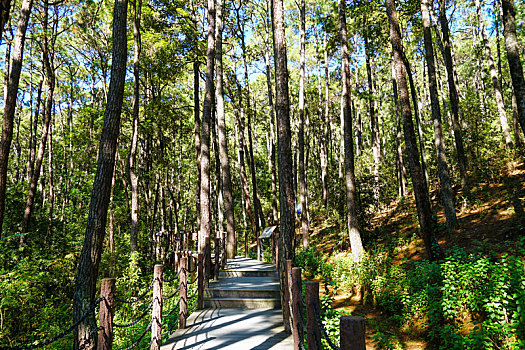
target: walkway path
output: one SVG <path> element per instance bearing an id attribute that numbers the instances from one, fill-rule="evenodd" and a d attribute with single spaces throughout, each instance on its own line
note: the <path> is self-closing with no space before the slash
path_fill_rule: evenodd
<path id="1" fill-rule="evenodd" d="M 256 349 L 265 350 L 269 349 L 280 350 L 289 350 L 293 348 L 293 338 L 284 331 L 280 304 L 279 283 L 274 265 L 245 258 L 238 258 L 229 260 L 226 269 L 220 273 L 220 280 L 216 282 L 210 282 L 210 286 L 205 292 L 204 309 L 196 311 L 187 319 L 187 329 L 178 329 L 161 348 L 161 350 L 204 349 L 237 349 L 241 350 Z"/>

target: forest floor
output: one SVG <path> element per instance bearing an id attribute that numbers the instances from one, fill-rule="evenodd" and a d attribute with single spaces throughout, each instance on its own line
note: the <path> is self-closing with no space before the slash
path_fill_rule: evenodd
<path id="1" fill-rule="evenodd" d="M 464 199 L 461 189 L 456 187 L 456 210 L 460 228 L 452 232 L 446 231 L 444 212 L 439 202 L 440 194 L 436 189 L 431 192 L 433 212 L 437 214 L 438 226 L 437 238 L 445 251 L 458 247 L 468 252 L 495 252 L 499 255 L 505 253 L 514 254 L 518 239 L 525 234 L 525 216 L 523 204 L 525 199 L 525 164 L 521 162 L 509 162 L 495 173 L 489 175 L 479 172 L 470 174 L 471 192 L 468 200 Z M 416 237 L 418 226 L 415 204 L 412 192 L 403 200 L 397 200 L 381 210 L 372 217 L 368 227 L 362 230 L 363 238 L 373 236 L 375 241 L 385 245 L 400 237 Z M 387 318 L 370 302 L 363 302 L 362 293 L 346 294 L 338 290 L 333 305 L 335 309 L 350 312 L 352 315 L 366 317 L 368 326 L 367 333 L 367 349 L 374 349 L 372 337 L 379 328 L 384 333 L 389 333 L 401 341 L 403 349 L 422 349 L 429 348 L 424 339 L 423 334 L 398 330 L 389 327 Z M 320 234 L 323 239 L 316 239 L 318 246 L 326 255 L 336 259 L 342 255 L 350 254 L 349 249 L 341 248 L 341 236 L 334 227 L 329 227 L 326 219 L 317 221 L 318 225 L 313 227 L 312 238 Z M 426 259 L 426 255 L 421 238 L 407 240 L 395 250 L 394 260 L 402 261 Z"/>

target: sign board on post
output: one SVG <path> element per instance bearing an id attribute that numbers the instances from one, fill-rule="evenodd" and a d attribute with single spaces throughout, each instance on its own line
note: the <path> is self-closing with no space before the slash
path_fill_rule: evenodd
<path id="1" fill-rule="evenodd" d="M 278 227 L 276 226 L 270 226 L 272 227 L 268 227 L 264 228 L 263 232 L 260 234 L 259 239 L 270 238 L 272 234 L 275 230 Z"/>
<path id="2" fill-rule="evenodd" d="M 301 203 L 297 203 L 296 205 L 296 209 L 297 215 L 301 215 L 302 207 L 301 208 Z"/>

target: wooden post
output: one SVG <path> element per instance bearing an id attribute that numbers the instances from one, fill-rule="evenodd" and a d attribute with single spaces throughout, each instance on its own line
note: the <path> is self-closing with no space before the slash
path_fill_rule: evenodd
<path id="1" fill-rule="evenodd" d="M 204 283 L 204 279 L 205 281 L 204 274 L 204 255 L 201 253 L 202 254 L 198 254 L 197 276 L 198 284 L 198 293 L 197 308 L 199 309 L 203 309 L 203 305 Z"/>
<path id="2" fill-rule="evenodd" d="M 101 297 L 105 299 L 101 301 L 100 306 L 99 322 L 101 329 L 98 335 L 98 340 L 97 349 L 104 350 L 111 350 L 113 341 L 113 321 L 114 311 L 113 307 L 114 303 L 115 285 L 115 278 L 106 278 L 102 279 L 101 288 Z"/>
<path id="3" fill-rule="evenodd" d="M 291 270 L 292 266 L 292 260 L 285 260 L 285 270 L 282 272 L 285 274 L 284 281 L 285 279 L 284 302 L 283 309 L 284 327 L 286 332 L 291 333 L 292 331 L 291 319 L 290 308 L 290 299 L 291 297 L 289 292 L 290 288 L 289 287 L 291 282 L 290 277 Z"/>
<path id="4" fill-rule="evenodd" d="M 296 267 L 292 267 L 291 273 L 292 285 L 291 283 L 292 295 L 293 328 L 294 350 L 301 350 L 301 346 L 304 341 L 304 333 L 302 315 L 302 291 L 301 268 Z"/>
<path id="5" fill-rule="evenodd" d="M 151 337 L 150 350 L 160 350 L 161 343 L 162 323 L 162 289 L 163 279 L 162 281 L 163 265 L 158 263 L 154 268 L 153 303 L 152 314 Z"/>
<path id="6" fill-rule="evenodd" d="M 204 261 L 204 288 L 207 288 L 209 285 L 209 281 L 212 277 L 211 268 L 211 249 L 210 238 L 206 236 L 205 240 Z"/>
<path id="7" fill-rule="evenodd" d="M 321 333 L 319 325 L 317 321 L 316 310 L 320 313 L 319 290 L 319 282 L 308 281 L 310 282 L 306 282 L 306 314 L 307 323 L 306 327 L 307 331 L 307 345 L 309 350 L 321 350 Z"/>
<path id="8" fill-rule="evenodd" d="M 224 235 L 223 234 L 222 245 L 222 255 L 221 264 L 221 268 L 224 269 L 226 268 L 227 261 L 226 246 L 226 239 L 224 239 Z"/>
<path id="9" fill-rule="evenodd" d="M 272 256 L 271 258 L 272 264 L 276 265 L 276 236 L 275 238 L 276 233 L 274 232 L 272 233 L 271 246 L 271 250 Z"/>
<path id="10" fill-rule="evenodd" d="M 220 248 L 219 250 L 220 244 L 220 240 L 219 238 L 215 238 L 215 247 L 214 266 L 215 264 L 214 273 L 214 280 L 217 281 L 219 280 L 219 271 L 220 269 L 219 264 L 219 260 Z"/>
<path id="11" fill-rule="evenodd" d="M 188 257 L 182 257 L 180 263 L 180 275 L 179 273 L 180 288 L 179 292 L 180 298 L 180 303 L 179 308 L 180 312 L 179 321 L 179 328 L 183 329 L 186 328 L 187 308 L 187 289 L 188 273 L 187 275 Z"/>
<path id="12" fill-rule="evenodd" d="M 274 230 L 275 238 L 275 266 L 278 267 L 279 267 L 279 232 L 275 232 Z"/>
<path id="13" fill-rule="evenodd" d="M 340 350 L 366 350 L 365 335 L 365 319 L 361 317 L 344 316 L 340 318 Z"/>

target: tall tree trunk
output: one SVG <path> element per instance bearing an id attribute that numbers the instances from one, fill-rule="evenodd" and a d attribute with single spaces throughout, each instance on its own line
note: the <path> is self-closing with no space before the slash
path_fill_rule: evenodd
<path id="1" fill-rule="evenodd" d="M 379 206 L 379 170 L 381 159 L 381 153 L 378 118 L 375 107 L 372 73 L 372 69 L 370 59 L 371 54 L 368 34 L 364 36 L 365 42 L 365 47 L 366 65 L 368 84 L 368 100 L 369 106 L 372 148 L 374 163 L 374 183 L 373 188 L 374 204 L 376 208 Z"/>
<path id="2" fill-rule="evenodd" d="M 439 0 L 439 19 L 442 31 L 444 48 L 443 53 L 447 74 L 447 79 L 449 90 L 450 104 L 452 112 L 452 124 L 458 160 L 458 164 L 460 172 L 461 184 L 464 196 L 468 197 L 470 193 L 469 186 L 467 179 L 467 160 L 464 148 L 463 139 L 460 122 L 459 121 L 459 99 L 456 84 L 454 77 L 454 73 L 451 48 L 451 44 L 448 21 L 446 14 L 446 0 Z"/>
<path id="3" fill-rule="evenodd" d="M 126 70 L 127 48 L 126 26 L 127 14 L 127 0 L 116 0 L 114 5 L 112 65 L 109 91 L 107 104 L 104 116 L 104 122 L 100 140 L 96 174 L 93 185 L 83 247 L 79 262 L 75 283 L 73 307 L 73 322 L 79 321 L 95 301 L 96 285 L 101 254 L 104 240 L 112 178 L 114 170 L 115 157 L 120 126 L 120 117 L 122 108 Z M 88 316 L 75 330 L 74 349 L 94 349 L 95 345 L 91 333 L 90 324 L 95 324 L 93 318 Z"/>
<path id="4" fill-rule="evenodd" d="M 0 1 L 0 42 L 3 35 L 5 26 L 9 20 L 11 7 L 11 0 L 4 0 Z"/>
<path id="5" fill-rule="evenodd" d="M 323 100 L 321 76 L 321 62 L 319 50 L 319 41 L 317 38 L 317 32 L 316 35 L 316 52 L 317 66 L 318 88 L 318 117 L 321 124 L 320 131 L 321 131 L 320 144 L 320 164 L 321 172 L 322 194 L 323 204 L 326 209 L 328 206 L 328 129 L 329 125 L 325 119 L 323 111 Z"/>
<path id="6" fill-rule="evenodd" d="M 484 19 L 481 12 L 480 0 L 475 0 L 476 11 L 477 15 L 486 57 L 493 86 L 494 93 L 502 130 L 505 141 L 506 147 L 511 148 L 514 146 L 509 125 L 508 122 L 499 81 L 491 51 L 487 33 L 486 32 Z"/>
<path id="7" fill-rule="evenodd" d="M 276 146 L 275 133 L 275 108 L 273 98 L 272 83 L 270 65 L 270 49 L 268 33 L 269 31 L 269 19 L 265 17 L 265 24 L 266 34 L 264 60 L 265 60 L 266 72 L 268 95 L 268 99 L 271 112 L 270 119 L 270 131 L 269 168 L 271 175 L 272 204 L 273 224 L 277 224 L 278 220 L 277 188 L 276 158 L 276 154 L 275 150 Z M 268 7 L 268 1 L 266 3 Z"/>
<path id="8" fill-rule="evenodd" d="M 397 159 L 397 167 L 398 189 L 398 194 L 400 198 L 404 198 L 406 195 L 406 189 L 407 183 L 405 163 L 404 164 L 403 145 L 401 125 L 401 118 L 398 98 L 397 89 L 396 74 L 394 66 L 394 62 L 392 60 L 392 83 L 394 99 L 394 109 L 396 125 L 396 137 Z"/>
<path id="9" fill-rule="evenodd" d="M 396 72 L 396 77 L 399 93 L 399 103 L 403 119 L 403 124 L 405 141 L 416 202 L 417 211 L 423 239 L 428 255 L 431 260 L 437 260 L 442 258 L 443 254 L 435 236 L 433 225 L 428 189 L 425 184 L 423 175 L 419 161 L 419 156 L 412 118 L 406 74 L 403 58 L 404 54 L 401 39 L 401 34 L 394 0 L 386 0 L 386 10 L 390 26 L 390 39 L 394 55 L 394 64 Z"/>
<path id="10" fill-rule="evenodd" d="M 216 15 L 215 4 L 215 0 L 208 0 L 208 26 L 207 49 L 206 72 L 205 94 L 204 99 L 201 126 L 201 156 L 200 213 L 199 248 L 199 252 L 205 252 L 206 244 L 206 238 L 210 238 L 211 234 L 211 215 L 210 192 L 210 144 L 211 124 L 214 90 L 214 71 L 215 49 L 215 21 Z M 206 253 L 204 268 L 204 276 L 210 276 L 211 257 Z"/>
<path id="11" fill-rule="evenodd" d="M 217 20 L 216 65 L 216 106 L 217 114 L 218 134 L 221 176 L 223 189 L 224 205 L 226 216 L 226 252 L 227 258 L 232 259 L 236 256 L 237 251 L 236 246 L 236 242 L 232 185 L 230 167 L 228 155 L 224 106 L 223 75 L 222 42 L 222 30 L 223 32 L 222 14 L 223 0 L 218 0 L 217 5 Z"/>
<path id="12" fill-rule="evenodd" d="M 436 74 L 435 70 L 434 55 L 432 44 L 431 28 L 429 10 L 429 0 L 421 0 L 421 6 L 425 51 L 425 57 L 427 65 L 429 86 L 431 103 L 432 115 L 434 131 L 434 140 L 436 149 L 438 172 L 440 180 L 442 196 L 447 228 L 451 231 L 457 228 L 458 224 L 454 204 L 454 193 L 451 186 L 448 163 L 447 163 L 445 151 L 445 140 L 443 134 L 441 118 L 441 112 L 440 108 Z"/>
<path id="13" fill-rule="evenodd" d="M 414 82 L 410 63 L 405 55 L 403 57 L 403 61 L 407 74 L 411 94 L 412 102 L 414 109 L 414 118 L 416 122 L 416 126 L 418 133 L 419 148 L 421 153 L 421 166 L 424 176 L 424 178 L 427 188 L 429 187 L 429 179 L 427 163 L 427 158 L 425 149 L 424 144 L 424 135 L 421 124 L 422 124 L 418 107 L 419 106 L 417 93 Z"/>
<path id="14" fill-rule="evenodd" d="M 503 15 L 504 31 L 505 43 L 513 87 L 516 97 L 518 113 L 518 118 L 521 128 L 525 133 L 525 81 L 523 71 L 522 63 L 520 59 L 519 46 L 517 39 L 516 30 L 515 15 L 516 13 L 513 0 L 502 0 Z"/>
<path id="15" fill-rule="evenodd" d="M 53 126 L 54 112 L 50 124 L 49 128 L 48 147 L 48 169 L 49 177 L 48 175 L 49 198 L 49 202 L 48 225 L 47 236 L 50 238 L 53 232 L 52 226 L 53 227 L 54 208 L 55 200 L 54 180 L 53 157 Z"/>
<path id="16" fill-rule="evenodd" d="M 2 232 L 3 219 L 4 219 L 6 193 L 8 160 L 12 141 L 13 133 L 13 123 L 16 106 L 18 89 L 22 66 L 23 54 L 25 37 L 33 2 L 32 0 L 22 0 L 21 9 L 19 17 L 12 56 L 12 65 L 7 84 L 4 107 L 2 129 L 2 133 L 0 141 L 0 232 Z"/>
<path id="17" fill-rule="evenodd" d="M 130 251 L 133 252 L 137 250 L 138 232 L 139 198 L 138 200 L 138 178 L 135 167 L 138 137 L 140 97 L 140 84 L 139 86 L 140 68 L 141 40 L 140 27 L 142 0 L 133 0 L 133 33 L 134 37 L 133 56 L 133 113 L 132 135 L 129 155 L 128 158 L 128 172 L 130 180 L 131 194 L 131 206 L 130 243 Z"/>
<path id="18" fill-rule="evenodd" d="M 344 127 L 345 171 L 346 196 L 347 218 L 347 222 L 349 234 L 349 238 L 353 256 L 355 261 L 360 261 L 364 252 L 358 225 L 356 199 L 356 193 L 354 167 L 354 159 L 352 123 L 350 93 L 351 84 L 350 75 L 350 66 L 346 20 L 346 5 L 345 0 L 339 0 L 338 4 L 339 22 L 341 37 L 342 69 L 342 88 Z"/>
<path id="19" fill-rule="evenodd" d="M 54 100 L 55 80 L 54 55 L 53 48 L 50 48 L 48 35 L 43 35 L 42 55 L 46 78 L 47 88 L 46 107 L 44 121 L 42 127 L 41 138 L 35 162 L 35 167 L 32 176 L 24 213 L 22 231 L 22 233 L 29 233 L 30 221 L 33 209 L 34 200 L 36 193 L 46 146 L 49 129 L 52 117 Z M 48 1 L 44 0 L 44 17 L 43 24 L 44 32 L 48 31 Z M 20 235 L 20 245 L 24 245 L 25 235 Z"/>
<path id="20" fill-rule="evenodd" d="M 37 128 L 39 117 L 40 111 L 40 107 L 42 100 L 43 76 L 39 82 L 37 94 L 36 107 L 34 115 L 34 121 L 30 121 L 30 132 L 28 162 L 27 177 L 27 181 L 29 184 L 33 175 L 34 168 L 34 164 L 36 153 L 35 144 L 36 146 L 37 132 Z"/>
<path id="21" fill-rule="evenodd" d="M 237 25 L 239 38 L 241 42 L 241 53 L 243 62 L 244 74 L 244 83 L 246 91 L 246 112 L 248 119 L 247 125 L 248 139 L 247 159 L 249 167 L 252 186 L 253 208 L 253 212 L 255 220 L 255 233 L 257 245 L 257 258 L 260 259 L 261 255 L 260 247 L 258 238 L 260 233 L 260 228 L 264 225 L 261 206 L 258 195 L 257 186 L 255 164 L 253 150 L 252 123 L 252 112 L 250 94 L 247 59 L 247 51 L 245 41 L 245 30 L 243 21 L 241 19 L 240 15 L 241 3 L 236 9 Z"/>
<path id="22" fill-rule="evenodd" d="M 305 249 L 308 247 L 308 220 L 306 200 L 307 196 L 306 181 L 305 158 L 305 21 L 306 23 L 305 14 L 305 0 L 301 0 L 300 5 L 300 64 L 299 87 L 299 116 L 298 145 L 299 187 L 299 194 L 301 207 L 300 224 L 303 237 L 302 238 L 302 244 Z"/>
<path id="23" fill-rule="evenodd" d="M 276 83 L 276 110 L 278 146 L 279 187 L 280 199 L 280 206 L 279 265 L 281 288 L 287 286 L 285 282 L 285 261 L 288 259 L 294 260 L 295 256 L 294 249 L 294 241 L 295 229 L 294 214 L 295 196 L 293 184 L 293 168 L 291 142 L 290 113 L 290 108 L 288 84 L 288 78 L 286 40 L 284 22 L 284 8 L 282 0 L 273 0 L 272 5 L 272 19 L 274 42 L 274 48 Z M 290 331 L 291 329 L 289 322 L 285 322 L 285 330 Z M 282 301 L 283 307 L 288 307 L 283 300 Z"/>

